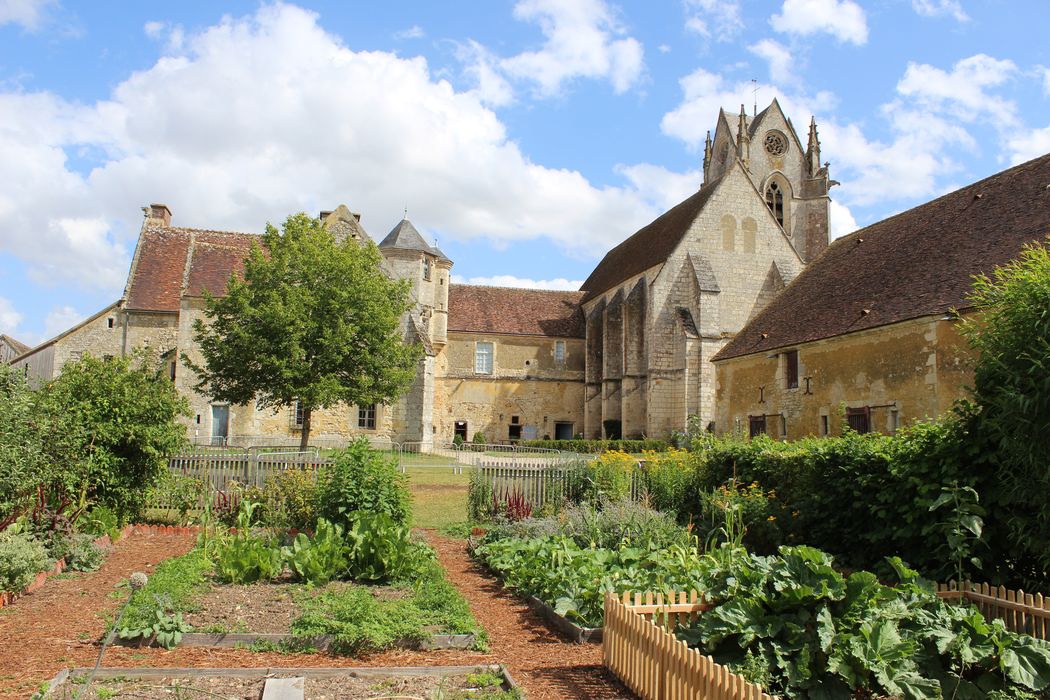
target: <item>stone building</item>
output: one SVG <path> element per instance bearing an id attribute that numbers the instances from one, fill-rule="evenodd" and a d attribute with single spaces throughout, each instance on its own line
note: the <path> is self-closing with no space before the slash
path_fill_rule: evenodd
<path id="1" fill-rule="evenodd" d="M 318 438 L 364 435 L 380 442 L 419 443 L 421 447 L 452 440 L 458 428 L 482 433 L 494 442 L 582 429 L 582 326 L 578 293 L 459 286 L 450 284 L 451 259 L 426 241 L 406 218 L 378 243 L 384 270 L 391 277 L 409 280 L 413 309 L 402 318 L 401 332 L 407 342 L 420 343 L 425 351 L 409 390 L 392 405 L 342 406 L 312 414 L 312 435 Z M 274 411 L 251 405 L 229 405 L 194 390 L 198 377 L 179 360 L 184 353 L 197 363 L 203 362 L 194 338 L 193 322 L 203 316 L 205 291 L 220 296 L 259 237 L 253 234 L 175 227 L 169 207 L 158 203 L 148 207 L 122 297 L 93 316 L 36 348 L 23 350 L 11 363 L 38 382 L 57 376 L 64 364 L 85 354 L 122 356 L 147 345 L 164 360 L 166 373 L 190 403 L 189 436 L 202 441 L 217 441 L 240 436 L 280 436 L 297 439 L 303 416 L 294 406 Z M 359 215 L 342 206 L 319 216 L 336 236 L 364 242 L 372 240 L 361 224 Z M 450 323 L 450 309 L 457 317 Z"/>
<path id="2" fill-rule="evenodd" d="M 704 182 L 698 191 L 611 250 L 584 283 L 582 305 L 585 318 L 586 361 L 585 366 L 584 434 L 595 438 L 605 434 L 662 436 L 685 429 L 689 415 L 697 415 L 704 426 L 715 421 L 715 377 L 711 357 L 829 245 L 829 179 L 826 165 L 821 165 L 816 123 L 811 121 L 805 146 L 775 99 L 770 106 L 752 118 L 742 108 L 732 128 L 725 112 L 719 114 L 713 140 L 708 133 L 704 157 Z"/>
<path id="3" fill-rule="evenodd" d="M 11 337 L 5 334 L 0 334 L 0 364 L 7 363 L 31 349 L 30 347 Z"/>
<path id="4" fill-rule="evenodd" d="M 904 423 L 939 416 L 965 395 L 972 373 L 968 349 L 957 331 L 958 315 L 971 312 L 968 300 L 973 278 L 1017 257 L 1024 245 L 1050 236 L 1050 155 L 1042 156 L 838 239 L 714 357 L 718 385 L 715 423 L 719 430 L 792 439 L 813 434 L 838 434 L 845 423 L 860 431 L 893 432 Z"/>

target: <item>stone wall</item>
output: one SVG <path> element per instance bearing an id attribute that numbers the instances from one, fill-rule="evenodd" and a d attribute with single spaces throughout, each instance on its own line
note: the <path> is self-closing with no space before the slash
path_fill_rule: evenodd
<path id="1" fill-rule="evenodd" d="M 452 442 L 457 421 L 467 423 L 467 440 L 482 431 L 490 442 L 508 441 L 513 418 L 517 417 L 524 438 L 532 434 L 539 438 L 554 436 L 555 423 L 573 423 L 573 434 L 583 432 L 584 386 L 584 344 L 583 339 L 449 332 L 447 344 L 435 359 L 434 438 L 436 443 Z M 494 343 L 493 374 L 474 373 L 475 346 L 478 341 Z M 565 342 L 565 359 L 560 363 L 555 360 L 555 346 L 558 341 Z"/>
<path id="2" fill-rule="evenodd" d="M 941 415 L 950 408 L 955 400 L 965 396 L 965 386 L 972 380 L 971 357 L 965 342 L 960 337 L 954 322 L 928 317 L 799 345 L 799 357 L 799 387 L 786 387 L 786 356 L 782 350 L 773 357 L 763 353 L 716 362 L 717 390 L 715 429 L 718 433 L 737 432 L 747 435 L 749 416 L 766 415 L 770 434 L 778 438 L 795 439 L 809 435 L 840 433 L 845 408 L 870 408 L 871 429 L 891 433 L 900 425 Z"/>

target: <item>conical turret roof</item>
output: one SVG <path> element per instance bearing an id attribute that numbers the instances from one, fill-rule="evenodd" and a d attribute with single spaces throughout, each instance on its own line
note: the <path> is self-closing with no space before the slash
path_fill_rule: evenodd
<path id="1" fill-rule="evenodd" d="M 431 254 L 443 260 L 450 260 L 438 247 L 429 245 L 410 221 L 404 217 L 377 246 L 382 250 L 387 248 L 419 251 Z"/>

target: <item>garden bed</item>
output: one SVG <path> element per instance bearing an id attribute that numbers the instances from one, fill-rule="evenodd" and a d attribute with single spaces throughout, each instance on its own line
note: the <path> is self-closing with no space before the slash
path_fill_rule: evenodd
<path id="1" fill-rule="evenodd" d="M 269 681 L 280 679 L 302 679 L 281 685 L 302 689 L 305 700 L 316 698 L 389 698 L 394 697 L 493 700 L 507 700 L 525 697 L 504 667 L 497 665 L 469 666 L 383 668 L 284 668 L 234 669 L 212 668 L 188 669 L 149 669 L 103 668 L 93 672 L 90 687 L 83 687 L 92 669 L 62 670 L 51 682 L 43 698 L 54 700 L 77 697 L 133 697 L 139 700 L 166 700 L 172 697 L 261 697 Z"/>

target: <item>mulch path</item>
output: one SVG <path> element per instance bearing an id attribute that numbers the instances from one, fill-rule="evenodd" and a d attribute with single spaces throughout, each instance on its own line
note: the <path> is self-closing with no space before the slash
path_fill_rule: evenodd
<path id="1" fill-rule="evenodd" d="M 476 618 L 488 632 L 490 649 L 487 653 L 448 650 L 436 651 L 395 650 L 354 658 L 312 654 L 253 652 L 243 649 L 177 648 L 172 650 L 111 647 L 105 652 L 104 667 L 300 667 L 465 665 L 502 663 L 507 666 L 530 700 L 561 700 L 571 698 L 594 700 L 620 700 L 634 697 L 603 668 L 600 644 L 572 644 L 552 630 L 523 603 L 477 565 L 467 554 L 465 542 L 426 532 L 452 582 L 465 595 Z M 194 543 L 191 535 L 133 535 L 121 541 L 100 570 L 71 579 L 50 580 L 41 590 L 18 601 L 0 616 L 0 698 L 24 698 L 63 667 L 93 665 L 105 624 L 102 614 L 114 614 L 125 593 L 118 599 L 108 597 L 116 584 L 135 570 L 151 571 L 151 565 L 189 550 Z"/>

